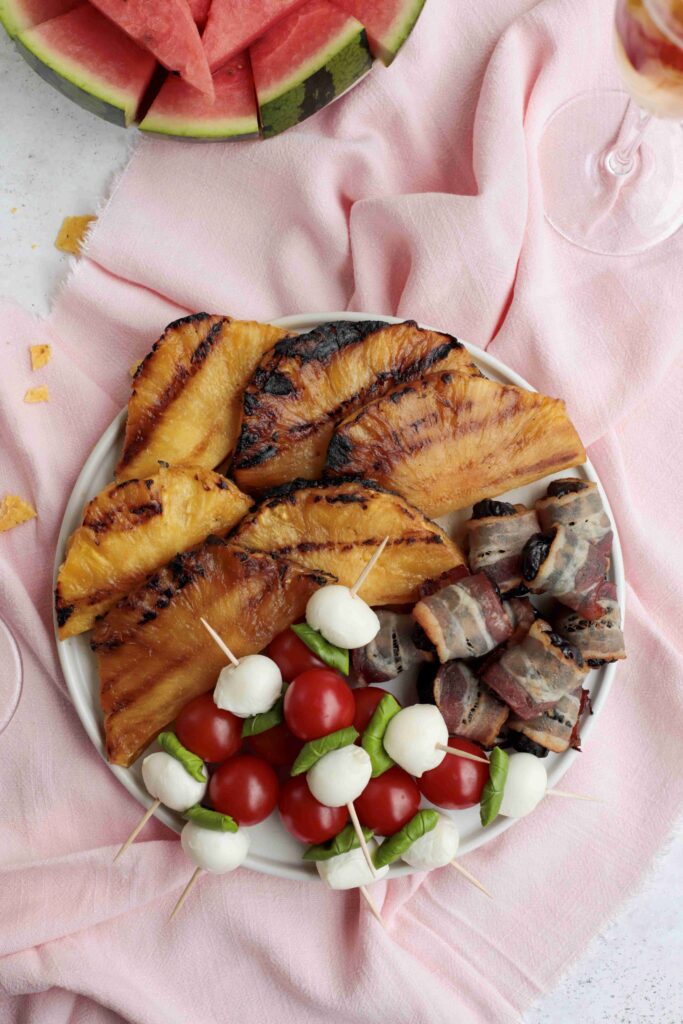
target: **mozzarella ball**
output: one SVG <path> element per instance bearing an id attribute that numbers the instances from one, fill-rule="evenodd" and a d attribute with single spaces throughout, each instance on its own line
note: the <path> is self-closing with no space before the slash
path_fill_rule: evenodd
<path id="1" fill-rule="evenodd" d="M 321 803 L 330 807 L 344 806 L 358 797 L 366 787 L 372 775 L 372 764 L 369 756 L 363 748 L 353 743 L 339 749 L 331 751 L 318 760 L 307 773 L 307 781 L 310 792 Z"/>
<path id="2" fill-rule="evenodd" d="M 184 812 L 190 807 L 201 802 L 206 792 L 207 782 L 200 782 L 192 777 L 178 760 L 166 752 L 156 752 L 145 757 L 142 763 L 142 775 L 145 786 L 150 795 L 159 800 L 168 807 L 179 812 Z"/>
<path id="3" fill-rule="evenodd" d="M 230 665 L 223 668 L 219 676 L 214 692 L 214 702 L 221 709 L 226 710 L 241 718 L 247 718 L 270 710 L 280 697 L 282 686 L 282 675 L 276 663 L 264 655 L 257 654 L 243 657 L 236 666 Z"/>
<path id="4" fill-rule="evenodd" d="M 249 839 L 245 830 L 240 828 L 237 832 L 222 832 L 204 828 L 191 821 L 186 823 L 181 832 L 181 845 L 187 856 L 200 868 L 218 874 L 226 873 L 239 867 L 246 859 L 249 849 Z"/>
<path id="5" fill-rule="evenodd" d="M 420 778 L 423 773 L 437 767 L 447 755 L 444 751 L 437 749 L 437 744 L 448 745 L 448 729 L 441 713 L 435 705 L 425 704 L 416 704 L 403 709 L 391 719 L 384 735 L 383 744 L 388 755 L 402 768 L 416 778 Z"/>
<path id="6" fill-rule="evenodd" d="M 354 649 L 363 647 L 372 641 L 380 630 L 380 624 L 377 614 L 358 595 L 352 595 L 348 587 L 340 585 L 328 585 L 315 592 L 308 601 L 306 612 L 306 619 L 309 626 L 319 632 L 328 642 L 345 649 Z"/>
<path id="7" fill-rule="evenodd" d="M 509 756 L 509 764 L 502 803 L 499 813 L 507 817 L 520 818 L 532 812 L 544 796 L 547 788 L 547 773 L 542 761 L 530 753 L 516 753 Z"/>
<path id="8" fill-rule="evenodd" d="M 402 856 L 403 860 L 414 868 L 427 871 L 442 867 L 452 862 L 456 855 L 459 845 L 459 832 L 453 820 L 441 814 L 435 828 L 416 840 Z"/>
<path id="9" fill-rule="evenodd" d="M 362 849 L 358 847 L 346 853 L 340 854 L 327 860 L 315 862 L 320 877 L 330 888 L 339 890 L 355 888 L 368 885 L 385 877 L 389 870 L 388 865 L 375 869 L 374 875 L 365 859 Z M 379 845 L 371 838 L 367 843 L 372 858 Z"/>

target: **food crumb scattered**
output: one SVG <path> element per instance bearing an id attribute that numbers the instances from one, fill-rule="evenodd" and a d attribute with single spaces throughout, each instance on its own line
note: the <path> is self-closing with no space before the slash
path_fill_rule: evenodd
<path id="1" fill-rule="evenodd" d="M 13 207 L 9 209 L 11 214 L 16 214 L 17 212 L 17 207 Z"/>
<path id="2" fill-rule="evenodd" d="M 58 250 L 71 254 L 80 255 L 83 241 L 90 225 L 97 218 L 93 215 L 66 217 L 63 221 L 56 239 L 55 245 Z"/>
<path id="3" fill-rule="evenodd" d="M 37 243 L 32 243 L 31 248 L 33 250 L 37 249 L 38 247 Z"/>
<path id="4" fill-rule="evenodd" d="M 37 516 L 36 510 L 30 505 L 17 495 L 7 494 L 0 502 L 0 532 L 5 532 Z"/>
<path id="5" fill-rule="evenodd" d="M 24 402 L 31 404 L 40 403 L 49 401 L 49 393 L 47 385 L 42 385 L 37 387 L 28 389 L 24 396 Z"/>
<path id="6" fill-rule="evenodd" d="M 34 371 L 41 369 L 50 361 L 51 355 L 51 346 L 47 344 L 30 345 L 31 368 Z"/>

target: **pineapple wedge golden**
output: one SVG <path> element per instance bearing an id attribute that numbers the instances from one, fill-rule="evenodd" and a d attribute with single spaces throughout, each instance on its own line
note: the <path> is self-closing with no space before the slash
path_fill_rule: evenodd
<path id="1" fill-rule="evenodd" d="M 335 424 L 373 398 L 383 394 L 395 385 L 415 379 L 432 370 L 451 369 L 480 374 L 463 345 L 451 336 L 419 328 L 413 320 L 395 324 L 372 320 L 357 322 L 330 322 L 298 337 L 284 338 L 260 363 L 245 392 L 242 427 L 232 469 L 238 485 L 249 493 L 259 493 L 297 478 L 318 479 L 322 474 L 326 452 Z"/>
<path id="2" fill-rule="evenodd" d="M 266 553 L 253 553 L 217 539 L 178 556 L 96 623 L 91 645 L 98 659 L 107 756 L 112 763 L 129 766 L 190 699 L 212 688 L 227 659 L 208 636 L 200 620 L 204 616 L 238 657 L 260 652 L 276 634 L 304 615 L 308 600 L 318 587 L 334 581 L 330 576 L 305 569 Z"/>
<path id="3" fill-rule="evenodd" d="M 564 402 L 524 389 L 458 373 L 442 372 L 395 390 L 368 405 L 339 425 L 330 444 L 327 457 L 327 472 L 334 476 L 364 476 L 399 493 L 431 517 L 439 516 L 584 462 L 587 456 L 577 433 L 567 415 Z"/>
<path id="4" fill-rule="evenodd" d="M 171 323 L 135 372 L 122 454 L 116 469 L 116 480 L 146 476 L 155 472 L 160 460 L 175 465 L 193 465 L 212 469 L 230 458 L 238 437 L 244 388 L 261 358 L 286 332 L 269 324 L 232 320 L 227 317 L 199 313 Z"/>
<path id="5" fill-rule="evenodd" d="M 217 473 L 201 468 L 172 467 L 160 469 L 153 477 L 110 485 L 87 504 L 82 524 L 69 539 L 65 561 L 59 571 L 55 594 L 56 613 L 60 640 L 91 629 L 97 616 L 102 614 L 179 551 L 184 551 L 213 534 L 225 533 L 239 522 L 253 503 L 233 483 Z"/>
<path id="6" fill-rule="evenodd" d="M 235 541 L 248 548 L 265 551 L 291 558 L 300 564 L 330 572 L 346 585 L 352 585 L 369 559 L 385 536 L 389 537 L 387 548 L 363 586 L 361 597 L 371 605 L 410 603 L 418 599 L 420 586 L 424 581 L 465 563 L 463 555 L 441 528 L 424 517 L 418 510 L 396 495 L 364 482 L 313 483 L 297 481 L 268 498 L 242 521 L 234 535 Z"/>

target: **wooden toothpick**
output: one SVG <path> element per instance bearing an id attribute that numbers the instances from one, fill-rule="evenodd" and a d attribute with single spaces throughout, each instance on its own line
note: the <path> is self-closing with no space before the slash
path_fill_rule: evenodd
<path id="1" fill-rule="evenodd" d="M 188 882 L 169 917 L 168 920 L 172 920 L 181 908 L 199 877 L 202 872 L 202 867 L 197 867 Z"/>
<path id="2" fill-rule="evenodd" d="M 365 901 L 373 915 L 383 928 L 385 926 L 384 921 L 378 908 L 369 893 L 369 892 L 365 886 L 361 886 L 359 887 L 361 895 Z"/>
<path id="3" fill-rule="evenodd" d="M 445 744 L 437 743 L 436 748 L 449 754 L 488 765 L 489 761 L 485 758 L 481 757 Z"/>
<path id="4" fill-rule="evenodd" d="M 135 840 L 150 818 L 159 806 L 161 802 L 159 799 L 155 799 L 118 851 L 113 859 L 115 864 Z"/>
<path id="5" fill-rule="evenodd" d="M 592 796 L 586 795 L 555 789 L 546 790 L 546 795 L 556 796 L 571 799 L 593 802 L 604 803 L 604 799 Z"/>
<path id="6" fill-rule="evenodd" d="M 385 548 L 389 540 L 389 536 L 387 535 L 372 556 L 351 588 L 351 592 L 352 596 L 356 596 L 358 592 L 377 562 Z"/>
<path id="7" fill-rule="evenodd" d="M 232 664 L 234 666 L 238 665 L 239 661 L 227 645 L 206 620 L 202 617 L 200 620 L 204 627 Z"/>
<path id="8" fill-rule="evenodd" d="M 457 861 L 451 861 L 451 866 L 464 876 L 471 883 L 488 897 L 493 900 L 494 898 L 490 891 L 485 888 L 483 884 Z"/>
<path id="9" fill-rule="evenodd" d="M 353 801 L 346 804 L 353 826 L 366 861 L 374 878 L 376 874 L 376 869 L 374 864 L 357 815 Z"/>

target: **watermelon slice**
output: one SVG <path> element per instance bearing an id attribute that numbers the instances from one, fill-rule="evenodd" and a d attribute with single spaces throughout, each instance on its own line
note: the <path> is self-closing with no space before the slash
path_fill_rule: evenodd
<path id="1" fill-rule="evenodd" d="M 198 138 L 209 140 L 229 140 L 258 136 L 259 128 L 253 81 L 247 54 L 236 55 L 229 64 L 214 74 L 215 100 L 210 100 L 175 76 L 169 75 L 140 125 L 142 131 L 163 135 Z"/>
<path id="2" fill-rule="evenodd" d="M 251 47 L 250 54 L 259 107 L 262 134 L 266 137 L 273 136 L 310 116 L 345 91 L 372 66 L 372 60 L 365 31 L 360 23 L 326 0 L 309 0 L 305 4 L 277 24 Z"/>
<path id="3" fill-rule="evenodd" d="M 373 52 L 387 66 L 391 63 L 411 32 L 423 8 L 425 0 L 333 0 L 340 8 L 360 21 L 365 27 Z"/>
<path id="4" fill-rule="evenodd" d="M 14 36 L 20 32 L 67 12 L 80 4 L 83 0 L 0 0 L 0 21 L 10 36 Z"/>
<path id="5" fill-rule="evenodd" d="M 94 5 L 133 39 L 154 54 L 165 67 L 172 71 L 176 71 L 189 83 L 213 98 L 213 84 L 200 36 L 187 0 L 164 0 L 154 3 L 149 0 L 93 0 Z"/>
<path id="6" fill-rule="evenodd" d="M 152 77 L 156 64 L 154 57 L 131 40 L 127 35 L 88 3 L 19 34 L 16 46 L 28 62 L 46 81 L 85 108 L 112 122 L 122 125 L 130 124 Z"/>
<path id="7" fill-rule="evenodd" d="M 203 46 L 212 72 L 219 68 L 234 55 L 246 49 L 249 45 L 266 32 L 279 20 L 287 15 L 303 3 L 303 0 L 212 0 L 207 25 L 202 37 Z"/>

